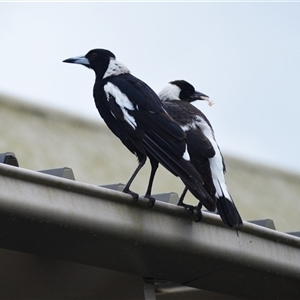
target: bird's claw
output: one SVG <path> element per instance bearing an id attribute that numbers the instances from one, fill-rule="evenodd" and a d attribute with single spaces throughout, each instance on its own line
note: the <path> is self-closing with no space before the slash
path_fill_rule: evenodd
<path id="1" fill-rule="evenodd" d="M 185 204 L 181 202 L 180 201 L 177 205 L 185 208 L 188 210 L 190 217 L 194 212 L 195 207 L 191 205 Z"/>
<path id="2" fill-rule="evenodd" d="M 195 222 L 200 222 L 203 218 L 203 217 L 201 209 L 196 209 L 197 211 L 197 215 L 194 219 Z"/>
<path id="3" fill-rule="evenodd" d="M 194 206 L 190 205 L 187 207 L 187 208 L 189 212 L 190 217 L 192 214 L 193 216 L 194 210 Z"/>
<path id="4" fill-rule="evenodd" d="M 146 194 L 144 197 L 145 198 L 149 200 L 148 206 L 151 208 L 154 206 L 155 202 L 155 198 L 151 196 Z"/>
<path id="5" fill-rule="evenodd" d="M 134 204 L 135 203 L 138 201 L 139 197 L 139 195 L 137 193 L 133 192 L 130 190 L 125 190 L 127 191 L 123 190 L 123 192 L 131 195 L 133 199 L 132 199 Z"/>

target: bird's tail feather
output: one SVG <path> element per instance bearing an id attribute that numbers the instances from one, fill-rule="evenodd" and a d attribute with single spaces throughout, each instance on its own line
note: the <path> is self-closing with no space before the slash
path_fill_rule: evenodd
<path id="1" fill-rule="evenodd" d="M 230 200 L 223 196 L 217 199 L 217 209 L 220 216 L 223 222 L 229 227 L 233 228 L 237 227 L 241 227 L 243 224 L 243 222 L 232 200 Z"/>
<path id="2" fill-rule="evenodd" d="M 226 189 L 226 193 L 227 195 L 228 193 L 229 197 L 224 196 L 224 194 L 220 196 L 217 197 L 217 209 L 220 216 L 222 220 L 228 227 L 235 228 L 242 227 L 243 223 L 242 219 L 237 209 L 236 208 L 232 199 L 227 190 Z"/>
<path id="3" fill-rule="evenodd" d="M 216 188 L 217 208 L 217 210 L 222 220 L 227 226 L 232 228 L 241 227 L 243 224 L 242 220 L 229 192 L 225 183 L 214 178 L 213 180 Z"/>

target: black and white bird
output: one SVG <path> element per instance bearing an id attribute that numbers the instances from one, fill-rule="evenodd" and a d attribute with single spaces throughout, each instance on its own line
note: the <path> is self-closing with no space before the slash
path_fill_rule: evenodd
<path id="1" fill-rule="evenodd" d="M 138 162 L 138 166 L 130 178 L 123 191 L 132 195 L 134 201 L 138 201 L 138 195 L 130 190 L 130 186 L 139 171 L 145 163 L 148 156 L 151 166 L 151 173 L 146 193 L 144 197 L 149 199 L 151 205 L 153 205 L 155 200 L 151 195 L 151 191 L 154 178 L 159 162 L 172 173 L 176 176 L 179 176 L 191 193 L 210 211 L 214 211 L 216 207 L 215 198 L 214 200 L 204 187 L 204 182 L 201 176 L 191 162 L 187 150 L 185 131 L 166 113 L 158 96 L 149 86 L 139 79 L 130 74 L 128 68 L 118 61 L 113 53 L 104 49 L 95 49 L 88 52 L 85 56 L 75 57 L 64 60 L 63 62 L 79 64 L 83 65 L 95 71 L 96 77 L 93 93 L 96 106 L 102 118 L 110 129 L 122 142 L 129 150 L 137 156 Z"/>
<path id="2" fill-rule="evenodd" d="M 210 101 L 208 96 L 200 92 L 196 91 L 194 87 L 189 83 L 183 80 L 176 80 L 167 84 L 158 95 L 160 98 L 165 109 L 170 115 L 181 127 L 185 131 L 187 139 L 188 151 L 191 161 L 197 170 L 201 175 L 205 183 L 204 186 L 209 194 L 217 199 L 217 210 L 223 221 L 228 227 L 240 227 L 243 223 L 225 183 L 225 179 L 224 175 L 226 170 L 223 157 L 216 141 L 214 131 L 209 121 L 204 114 L 190 103 L 197 100 L 205 100 Z M 185 189 L 184 194 L 188 191 Z"/>

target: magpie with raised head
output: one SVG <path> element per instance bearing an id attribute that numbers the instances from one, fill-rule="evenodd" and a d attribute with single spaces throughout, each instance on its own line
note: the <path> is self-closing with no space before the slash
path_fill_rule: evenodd
<path id="1" fill-rule="evenodd" d="M 84 56 L 70 58 L 63 61 L 69 63 L 81 64 L 95 71 L 96 78 L 93 91 L 93 94 L 96 106 L 101 116 L 109 128 L 138 159 L 138 165 L 122 191 L 131 194 L 134 201 L 138 201 L 138 194 L 130 190 L 130 186 L 136 176 L 145 163 L 148 156 L 151 166 L 151 171 L 148 185 L 146 193 L 144 197 L 149 199 L 151 207 L 155 200 L 151 195 L 153 181 L 159 162 L 172 173 L 176 176 L 179 176 L 191 193 L 200 200 L 203 205 L 210 211 L 214 211 L 216 207 L 215 201 L 204 187 L 204 181 L 191 162 L 186 147 L 186 137 L 185 133 L 179 125 L 174 121 L 164 109 L 160 100 L 155 92 L 145 83 L 131 74 L 127 67 L 117 60 L 114 54 L 108 50 L 104 49 L 93 49 Z"/>
<path id="2" fill-rule="evenodd" d="M 239 227 L 243 225 L 242 220 L 230 194 L 227 188 L 224 175 L 226 170 L 223 157 L 219 147 L 216 141 L 214 131 L 209 121 L 204 114 L 190 103 L 197 100 L 207 100 L 212 104 L 208 96 L 200 92 L 196 91 L 194 87 L 189 83 L 183 80 L 175 80 L 167 84 L 158 95 L 160 98 L 165 109 L 170 115 L 181 127 L 185 131 L 187 140 L 187 148 L 190 156 L 190 160 L 202 177 L 205 183 L 204 187 L 211 196 L 216 198 L 217 211 L 226 226 L 231 227 Z M 185 188 L 183 195 L 188 191 Z"/>

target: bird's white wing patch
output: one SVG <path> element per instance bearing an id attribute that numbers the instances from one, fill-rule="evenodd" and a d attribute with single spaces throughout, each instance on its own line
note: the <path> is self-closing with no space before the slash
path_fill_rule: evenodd
<path id="1" fill-rule="evenodd" d="M 222 196 L 226 198 L 231 201 L 232 201 L 231 195 L 229 194 L 227 186 L 225 182 L 226 181 L 222 181 L 222 182 L 215 178 L 213 178 L 213 182 L 215 187 L 216 187 L 216 195 L 215 195 L 217 198 Z"/>
<path id="2" fill-rule="evenodd" d="M 119 88 L 110 82 L 109 82 L 104 86 L 104 90 L 108 99 L 109 99 L 109 95 L 112 95 L 115 99 L 116 103 L 118 104 L 122 111 L 125 121 L 131 126 L 132 126 L 134 130 L 137 126 L 137 124 L 133 116 L 131 116 L 128 112 L 128 110 L 133 110 L 135 109 L 133 105 L 133 104 L 125 94 L 121 92 Z"/>
<path id="3" fill-rule="evenodd" d="M 187 160 L 185 161 L 190 161 L 190 157 L 188 152 L 187 145 L 186 146 L 185 151 L 182 157 L 183 157 L 183 159 Z"/>
<path id="4" fill-rule="evenodd" d="M 191 130 L 192 129 L 196 129 L 195 123 L 193 122 L 185 125 L 180 125 L 181 128 L 185 131 Z"/>

